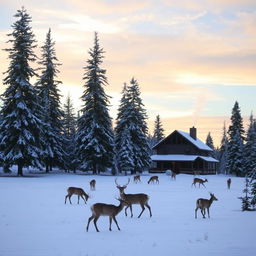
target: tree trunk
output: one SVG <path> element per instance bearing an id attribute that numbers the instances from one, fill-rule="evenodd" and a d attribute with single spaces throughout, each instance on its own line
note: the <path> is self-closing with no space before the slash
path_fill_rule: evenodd
<path id="1" fill-rule="evenodd" d="M 46 164 L 46 173 L 49 173 L 49 166 L 50 165 Z"/>
<path id="2" fill-rule="evenodd" d="M 18 171 L 17 176 L 23 176 L 23 165 L 22 164 L 18 164 Z"/>

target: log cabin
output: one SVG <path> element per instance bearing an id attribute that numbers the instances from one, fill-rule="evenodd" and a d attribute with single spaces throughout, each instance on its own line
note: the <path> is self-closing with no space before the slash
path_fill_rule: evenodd
<path id="1" fill-rule="evenodd" d="M 151 157 L 152 163 L 152 167 L 150 168 L 150 172 L 164 172 L 167 170 L 171 170 L 176 173 L 197 174 L 216 174 L 217 169 L 217 165 L 219 161 L 212 156 L 213 150 L 207 145 L 197 138 L 197 130 L 195 127 L 191 127 L 189 133 L 180 130 L 176 130 L 152 147 L 154 153 Z"/>

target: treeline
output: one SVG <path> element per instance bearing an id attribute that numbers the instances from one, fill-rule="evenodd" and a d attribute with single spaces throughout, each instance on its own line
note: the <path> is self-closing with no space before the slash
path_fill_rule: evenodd
<path id="1" fill-rule="evenodd" d="M 115 128 L 113 129 L 112 120 L 109 114 L 109 96 L 105 93 L 104 88 L 107 84 L 106 70 L 102 68 L 104 50 L 100 46 L 97 32 L 95 34 L 93 47 L 89 49 L 89 57 L 84 68 L 84 91 L 81 97 L 83 104 L 78 117 L 74 113 L 74 109 L 69 96 L 63 108 L 60 103 L 60 94 L 57 86 L 63 83 L 57 79 L 59 72 L 58 68 L 60 64 L 56 56 L 55 47 L 50 28 L 46 36 L 46 40 L 41 48 L 41 57 L 39 58 L 35 55 L 36 41 L 31 26 L 31 17 L 23 7 L 15 13 L 16 22 L 12 25 L 13 31 L 8 35 L 11 48 L 4 49 L 9 53 L 9 66 L 2 84 L 6 86 L 5 92 L 1 95 L 2 105 L 0 113 L 0 158 L 4 171 L 8 172 L 11 166 L 18 165 L 18 176 L 23 176 L 24 167 L 32 166 L 47 172 L 51 171 L 54 166 L 69 171 L 83 170 L 95 173 L 110 171 L 114 174 L 118 172 L 131 173 L 141 172 L 150 166 L 150 149 L 147 138 L 148 132 L 146 121 L 147 117 L 145 109 L 141 99 L 139 85 L 136 79 L 132 78 L 129 84 L 124 85 Z M 36 70 L 31 67 L 31 63 L 36 63 L 40 66 Z M 36 84 L 31 84 L 31 78 L 37 78 Z"/>
<path id="2" fill-rule="evenodd" d="M 244 129 L 243 120 L 238 102 L 236 101 L 233 107 L 232 112 L 230 119 L 231 123 L 227 129 L 225 123 L 224 123 L 222 136 L 221 143 L 219 148 L 215 148 L 210 133 L 208 135 L 206 139 L 206 144 L 214 150 L 213 157 L 217 158 L 220 161 L 219 166 L 219 173 L 230 174 L 243 177 L 247 176 L 256 171 L 256 121 L 251 113 L 249 125 L 247 130 Z"/>

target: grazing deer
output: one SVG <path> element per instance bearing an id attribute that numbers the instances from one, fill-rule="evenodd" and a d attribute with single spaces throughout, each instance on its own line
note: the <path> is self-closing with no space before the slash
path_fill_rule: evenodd
<path id="1" fill-rule="evenodd" d="M 196 188 L 196 183 L 199 183 L 199 188 L 201 184 L 202 185 L 205 187 L 204 183 L 209 181 L 207 179 L 203 180 L 199 178 L 194 178 L 193 182 L 191 186 L 193 186 L 193 184 Z"/>
<path id="2" fill-rule="evenodd" d="M 81 197 L 84 201 L 86 205 L 86 201 L 88 200 L 89 196 L 90 195 L 86 194 L 82 188 L 73 187 L 69 187 L 67 190 L 68 193 L 65 198 L 65 203 L 66 205 L 66 201 L 68 197 L 69 199 L 70 204 L 72 204 L 71 199 L 71 197 L 73 194 L 78 195 L 78 205 L 79 203 L 80 195 Z"/>
<path id="3" fill-rule="evenodd" d="M 205 199 L 201 198 L 197 199 L 196 204 L 195 214 L 195 218 L 197 218 L 197 211 L 200 207 L 201 212 L 203 216 L 204 219 L 205 217 L 205 209 L 207 209 L 208 217 L 209 218 L 210 218 L 209 209 L 213 201 L 218 201 L 218 199 L 213 195 L 215 194 L 210 193 L 210 197 L 211 196 L 209 200 L 207 199 Z"/>
<path id="4" fill-rule="evenodd" d="M 135 183 L 141 182 L 140 177 L 140 175 L 137 175 L 133 177 L 134 184 Z"/>
<path id="5" fill-rule="evenodd" d="M 228 189 L 230 189 L 231 183 L 231 178 L 230 178 L 228 179 L 227 180 L 227 185 Z"/>
<path id="6" fill-rule="evenodd" d="M 140 193 L 138 194 L 125 194 L 124 190 L 126 189 L 130 181 L 130 179 L 128 179 L 128 183 L 126 185 L 122 186 L 121 186 L 117 183 L 117 179 L 115 179 L 115 183 L 120 193 L 120 197 L 128 203 L 128 205 L 125 209 L 125 214 L 127 217 L 127 208 L 130 208 L 131 216 L 132 217 L 133 217 L 132 206 L 134 204 L 140 204 L 142 210 L 138 217 L 139 218 L 140 218 L 145 209 L 145 205 L 149 210 L 150 216 L 151 218 L 152 216 L 151 208 L 148 203 L 149 197 L 147 194 Z"/>
<path id="7" fill-rule="evenodd" d="M 96 180 L 94 179 L 90 181 L 90 188 L 91 190 L 95 190 Z"/>
<path id="8" fill-rule="evenodd" d="M 110 204 L 99 203 L 93 204 L 91 207 L 92 215 L 93 216 L 89 217 L 86 229 L 87 233 L 88 231 L 90 222 L 92 221 L 90 220 L 94 220 L 94 225 L 97 232 L 99 232 L 97 225 L 97 220 L 98 220 L 100 216 L 109 216 L 109 231 L 112 231 L 111 226 L 112 222 L 112 218 L 113 219 L 119 231 L 120 229 L 116 219 L 116 215 L 120 212 L 121 212 L 124 207 L 124 206 L 129 205 L 125 201 L 121 199 L 116 199 L 119 200 L 120 204 L 117 206 Z"/>
<path id="9" fill-rule="evenodd" d="M 159 184 L 159 181 L 158 176 L 154 176 L 150 177 L 150 179 L 148 180 L 148 184 L 152 183 L 156 183 Z"/>

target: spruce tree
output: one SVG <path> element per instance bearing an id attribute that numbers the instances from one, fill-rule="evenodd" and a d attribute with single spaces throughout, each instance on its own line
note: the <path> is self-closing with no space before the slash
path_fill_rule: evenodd
<path id="1" fill-rule="evenodd" d="M 244 134 L 243 121 L 241 116 L 240 109 L 238 102 L 236 101 L 232 110 L 231 120 L 231 124 L 229 127 L 228 133 L 229 137 L 228 148 L 227 160 L 227 164 L 226 166 L 229 173 L 233 173 L 237 175 L 238 176 L 242 176 L 244 175 L 243 164 L 243 146 Z"/>
<path id="2" fill-rule="evenodd" d="M 232 145 L 229 141 L 228 149 L 227 160 L 227 168 L 229 173 L 234 174 L 237 176 L 244 176 L 244 162 L 243 153 L 244 147 L 241 136 L 240 135 L 238 130 L 237 132 L 232 139 Z"/>
<path id="3" fill-rule="evenodd" d="M 41 111 L 41 118 L 44 122 L 46 124 L 43 131 L 43 149 L 44 153 L 43 157 L 46 169 L 46 172 L 48 172 L 55 166 L 63 167 L 64 155 L 63 148 L 63 141 L 62 137 L 63 131 L 63 125 L 62 121 L 63 117 L 63 111 L 61 110 L 60 99 L 60 95 L 58 85 L 62 83 L 56 79 L 59 72 L 57 67 L 60 65 L 56 56 L 55 47 L 55 43 L 51 37 L 51 31 L 50 28 L 46 36 L 46 40 L 44 44 L 41 48 L 42 52 L 42 56 L 39 62 L 40 66 L 41 74 L 37 83 L 36 82 L 36 87 L 38 92 L 40 105 L 44 107 Z"/>
<path id="4" fill-rule="evenodd" d="M 125 173 L 126 176 L 128 172 L 132 172 L 134 167 L 133 148 L 131 140 L 130 132 L 128 128 L 126 127 L 125 127 L 122 132 L 121 137 L 121 141 L 120 139 L 121 144 L 118 151 L 116 153 L 117 157 L 118 169 Z"/>
<path id="5" fill-rule="evenodd" d="M 206 139 L 206 145 L 207 145 L 212 149 L 214 150 L 214 146 L 212 137 L 210 133 L 211 132 L 209 132 Z"/>
<path id="6" fill-rule="evenodd" d="M 118 112 L 116 123 L 115 132 L 116 152 L 122 151 L 122 148 L 128 138 L 132 142 L 130 142 L 132 150 L 126 150 L 126 152 L 129 152 L 129 157 L 127 161 L 127 169 L 131 170 L 131 174 L 135 174 L 137 172 L 142 172 L 144 168 L 149 168 L 151 160 L 150 157 L 150 149 L 147 136 L 148 136 L 148 130 L 146 122 L 147 116 L 145 111 L 144 106 L 140 97 L 140 92 L 138 84 L 136 80 L 133 77 L 128 87 L 125 83 L 122 93 L 122 97 Z M 117 155 L 117 168 L 121 173 L 124 167 L 122 163 L 118 157 L 118 152 Z M 130 137 L 126 138 L 123 134 L 128 133 Z"/>
<path id="7" fill-rule="evenodd" d="M 245 132 L 243 125 L 243 120 L 241 115 L 241 111 L 238 102 L 236 101 L 232 110 L 231 121 L 231 125 L 229 126 L 228 133 L 231 139 L 232 138 L 237 134 L 237 131 L 239 135 L 242 139 L 242 141 L 244 140 L 244 136 Z"/>
<path id="8" fill-rule="evenodd" d="M 66 99 L 66 103 L 64 105 L 64 113 L 63 124 L 64 138 L 65 162 L 64 160 L 65 165 L 65 169 L 74 171 L 75 173 L 79 163 L 78 163 L 76 156 L 76 125 L 77 127 L 76 118 L 74 112 L 74 108 L 71 99 L 69 94 Z"/>
<path id="9" fill-rule="evenodd" d="M 220 173 L 229 174 L 227 173 L 227 169 L 226 167 L 227 163 L 228 145 L 228 140 L 226 128 L 225 122 L 224 121 L 223 132 L 221 142 L 221 143 L 218 156 L 219 164 L 219 171 Z"/>
<path id="10" fill-rule="evenodd" d="M 246 142 L 244 148 L 244 166 L 245 174 L 251 173 L 256 167 L 256 138 L 255 121 L 253 118 L 253 116 L 251 113 L 250 120 L 250 121 L 248 129 L 245 140 Z"/>
<path id="11" fill-rule="evenodd" d="M 214 151 L 210 152 L 210 156 L 215 157 L 213 158 L 217 158 L 217 151 L 214 146 L 213 140 L 210 132 L 209 132 L 206 139 L 206 145 L 207 145 Z"/>
<path id="12" fill-rule="evenodd" d="M 109 104 L 109 96 L 106 95 L 103 86 L 107 85 L 106 70 L 101 68 L 104 56 L 104 50 L 100 47 L 97 33 L 95 33 L 94 46 L 89 51 L 89 59 L 87 60 L 87 64 L 84 69 L 85 73 L 83 79 L 85 82 L 84 86 L 85 90 L 82 96 L 82 99 L 84 103 L 83 107 L 81 111 L 81 116 L 78 121 L 77 147 L 77 151 L 81 164 L 81 168 L 85 170 L 92 170 L 94 174 L 107 169 L 105 168 L 113 168 L 114 164 L 114 137 L 111 119 L 108 112 Z"/>
<path id="13" fill-rule="evenodd" d="M 130 146 L 132 148 L 131 142 L 131 138 L 129 129 L 130 123 L 129 117 L 130 109 L 130 103 L 127 98 L 127 86 L 125 82 L 122 92 L 121 91 L 122 97 L 118 109 L 116 121 L 116 125 L 114 130 L 115 134 L 115 145 L 116 155 L 115 160 L 116 164 L 116 168 L 120 173 L 124 171 L 126 174 L 128 169 L 129 171 L 131 166 L 134 167 L 133 150 L 130 150 Z M 122 159 L 124 156 L 120 157 L 120 154 L 125 155 L 126 155 L 125 164 L 124 166 L 124 163 Z M 128 139 L 128 143 L 129 141 L 127 148 L 123 149 L 123 145 L 125 144 Z M 126 151 L 128 152 L 122 152 L 124 151 L 122 150 Z"/>
<path id="14" fill-rule="evenodd" d="M 42 133 L 42 123 L 37 112 L 38 108 L 38 102 L 35 88 L 30 84 L 30 79 L 37 74 L 30 65 L 31 62 L 35 62 L 36 56 L 33 51 L 36 46 L 33 32 L 30 24 L 32 19 L 23 7 L 13 16 L 18 19 L 12 26 L 13 32 L 7 35 L 12 38 L 8 42 L 12 44 L 11 48 L 6 49 L 9 53 L 9 57 L 10 63 L 3 82 L 7 87 L 2 96 L 3 106 L 1 113 L 3 120 L 0 127 L 1 149 L 1 154 L 5 165 L 18 165 L 18 176 L 23 176 L 23 167 L 30 165 L 33 166 L 41 167 L 40 159 L 42 154 L 40 142 L 40 137 Z"/>
<path id="15" fill-rule="evenodd" d="M 146 111 L 142 102 L 140 95 L 140 91 L 138 83 L 133 77 L 127 90 L 127 99 L 129 103 L 130 107 L 129 112 L 127 117 L 129 120 L 129 124 L 128 128 L 130 132 L 133 149 L 134 169 L 131 174 L 138 172 L 142 172 L 144 168 L 149 168 L 151 162 L 150 153 L 150 149 L 147 138 L 148 133 L 148 129 L 146 121 L 147 117 Z"/>
<path id="16" fill-rule="evenodd" d="M 164 130 L 162 126 L 161 120 L 160 119 L 160 115 L 157 115 L 156 118 L 154 125 L 153 139 L 155 143 L 157 143 L 163 139 L 164 137 Z"/>
<path id="17" fill-rule="evenodd" d="M 251 206 L 250 200 L 251 202 L 250 191 L 250 182 L 248 177 L 246 177 L 245 180 L 245 188 L 243 190 L 244 195 L 243 197 L 239 197 L 240 200 L 241 198 L 242 204 L 242 211 L 249 211 L 251 210 L 250 206 Z"/>

